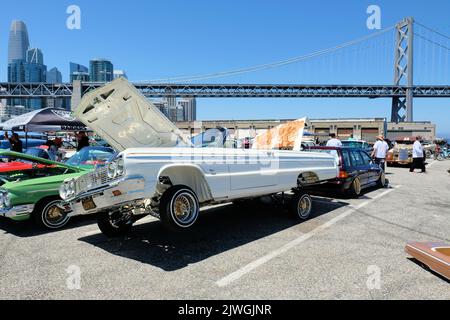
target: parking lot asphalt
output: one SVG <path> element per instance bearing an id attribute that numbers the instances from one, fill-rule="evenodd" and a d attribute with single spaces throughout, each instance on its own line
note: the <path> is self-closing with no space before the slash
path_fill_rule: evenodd
<path id="1" fill-rule="evenodd" d="M 441 241 L 450 243 L 450 174 L 446 173 L 450 166 L 450 161 L 430 163 L 426 174 L 408 172 L 408 168 L 388 168 L 389 188 L 368 191 L 359 199 L 340 199 L 314 197 L 314 214 L 310 220 L 303 222 L 293 220 L 275 204 L 264 202 L 245 209 L 230 204 L 204 209 L 196 226 L 190 232 L 180 233 L 168 233 L 157 220 L 149 217 L 138 222 L 130 235 L 109 240 L 99 232 L 94 217 L 77 217 L 63 230 L 45 233 L 37 231 L 31 223 L 16 223 L 0 218 L 0 299 L 450 299 L 450 283 L 427 270 L 409 258 L 403 249 L 408 241 Z"/>

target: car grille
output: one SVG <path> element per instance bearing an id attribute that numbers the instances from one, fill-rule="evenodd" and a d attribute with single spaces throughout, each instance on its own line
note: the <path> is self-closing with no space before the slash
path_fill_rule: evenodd
<path id="1" fill-rule="evenodd" d="M 108 183 L 114 179 L 109 178 L 107 174 L 107 170 L 106 166 L 88 173 L 80 177 L 76 181 L 76 193 L 78 194 L 104 185 Z"/>

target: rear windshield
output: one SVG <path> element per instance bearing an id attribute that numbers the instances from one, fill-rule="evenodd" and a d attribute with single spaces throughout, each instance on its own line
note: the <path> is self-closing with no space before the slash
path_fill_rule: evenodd
<path id="1" fill-rule="evenodd" d="M 340 159 L 338 152 L 335 150 L 317 149 L 305 149 L 305 151 L 316 152 L 327 153 L 333 155 L 335 158 L 336 163 L 339 167 L 340 166 L 342 165 Z"/>

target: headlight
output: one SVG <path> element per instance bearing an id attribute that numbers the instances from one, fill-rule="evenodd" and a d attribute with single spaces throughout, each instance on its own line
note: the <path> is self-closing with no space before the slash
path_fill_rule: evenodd
<path id="1" fill-rule="evenodd" d="M 121 158 L 116 161 L 116 171 L 118 176 L 120 176 L 124 174 L 124 160 Z"/>
<path id="2" fill-rule="evenodd" d="M 107 172 L 108 178 L 113 179 L 117 176 L 117 165 L 115 161 L 111 162 L 107 165 Z"/>
<path id="3" fill-rule="evenodd" d="M 74 195 L 76 191 L 75 188 L 75 180 L 70 180 L 67 187 L 67 192 L 68 190 L 69 195 Z"/>
<path id="4" fill-rule="evenodd" d="M 4 191 L 0 191 L 0 207 L 1 209 L 8 208 L 11 206 L 11 200 L 9 195 L 8 192 Z"/>
<path id="5" fill-rule="evenodd" d="M 60 186 L 59 190 L 59 194 L 62 199 L 65 200 L 69 198 L 74 195 L 75 195 L 76 190 L 75 189 L 75 180 L 69 180 L 71 181 L 66 181 Z"/>
<path id="6" fill-rule="evenodd" d="M 67 189 L 66 187 L 67 183 L 65 182 L 60 186 L 59 191 L 60 198 L 61 197 L 64 201 L 67 197 Z"/>
<path id="7" fill-rule="evenodd" d="M 4 203 L 5 207 L 9 208 L 10 206 L 11 208 L 11 199 L 8 193 L 6 193 L 4 199 Z"/>

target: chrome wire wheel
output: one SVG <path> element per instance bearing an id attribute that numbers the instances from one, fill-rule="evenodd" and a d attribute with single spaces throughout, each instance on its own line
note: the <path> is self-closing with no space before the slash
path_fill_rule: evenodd
<path id="1" fill-rule="evenodd" d="M 311 212 L 312 204 L 312 200 L 309 195 L 304 194 L 300 199 L 297 204 L 297 212 L 300 218 L 303 219 L 307 219 L 309 216 Z"/>
<path id="2" fill-rule="evenodd" d="M 192 193 L 187 190 L 179 190 L 172 199 L 170 206 L 171 214 L 175 222 L 179 225 L 184 227 L 189 226 L 197 219 L 198 213 L 198 201 Z"/>
<path id="3" fill-rule="evenodd" d="M 41 213 L 41 218 L 42 224 L 46 227 L 50 229 L 55 229 L 60 228 L 66 224 L 70 218 L 68 215 L 68 213 L 62 206 L 62 200 L 53 200 L 46 204 Z"/>
<path id="4" fill-rule="evenodd" d="M 312 212 L 313 203 L 312 199 L 310 195 L 301 191 L 294 193 L 292 197 L 288 203 L 288 210 L 291 217 L 297 220 L 305 221 L 309 218 Z"/>

